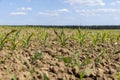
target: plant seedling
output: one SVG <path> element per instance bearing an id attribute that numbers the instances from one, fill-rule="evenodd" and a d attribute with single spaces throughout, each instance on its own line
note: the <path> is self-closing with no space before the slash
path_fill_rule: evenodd
<path id="1" fill-rule="evenodd" d="M 70 38 L 66 36 L 63 30 L 62 30 L 60 34 L 54 29 L 54 32 L 58 38 L 58 40 L 60 43 L 62 47 L 66 46 L 67 42 L 67 40 Z"/>
<path id="2" fill-rule="evenodd" d="M 40 32 L 38 37 L 41 41 L 41 42 L 44 46 L 45 47 L 46 47 L 48 38 L 49 38 L 49 34 L 44 30 L 45 31 Z"/>
<path id="3" fill-rule="evenodd" d="M 33 33 L 31 33 L 27 38 L 23 39 L 23 43 L 24 47 L 29 48 L 30 44 L 29 45 L 30 40 L 33 35 Z"/>
<path id="4" fill-rule="evenodd" d="M 15 50 L 18 43 L 17 40 L 19 37 L 20 30 L 16 32 L 14 36 L 13 34 L 12 41 L 12 50 Z"/>
<path id="5" fill-rule="evenodd" d="M 98 34 L 93 34 L 92 37 L 93 46 L 96 46 L 98 44 L 99 40 L 100 33 L 96 33 Z"/>
<path id="6" fill-rule="evenodd" d="M 0 50 L 2 50 L 7 38 L 8 38 L 8 36 L 16 31 L 17 30 L 12 30 L 12 31 L 6 34 L 5 33 L 5 37 L 3 34 L 0 40 Z"/>
<path id="7" fill-rule="evenodd" d="M 85 39 L 87 34 L 86 33 L 82 33 L 80 29 L 80 27 L 77 31 L 77 33 L 75 37 L 73 38 L 75 39 L 80 43 L 78 44 L 83 45 L 85 43 Z"/>
<path id="8" fill-rule="evenodd" d="M 44 73 L 44 80 L 50 80 L 48 76 Z"/>
<path id="9" fill-rule="evenodd" d="M 43 58 L 43 57 L 42 53 L 38 52 L 35 52 L 35 54 L 32 60 L 34 62 L 39 59 Z"/>
<path id="10" fill-rule="evenodd" d="M 104 51 L 101 51 L 95 59 L 94 58 L 95 63 L 99 63 L 100 59 L 99 58 L 103 55 Z"/>
<path id="11" fill-rule="evenodd" d="M 104 32 L 100 34 L 102 44 L 103 42 L 104 44 L 107 34 L 109 33 L 106 32 Z"/>

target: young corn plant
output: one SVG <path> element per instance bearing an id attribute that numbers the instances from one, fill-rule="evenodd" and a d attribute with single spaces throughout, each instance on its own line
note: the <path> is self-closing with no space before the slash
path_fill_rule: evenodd
<path id="1" fill-rule="evenodd" d="M 61 43 L 59 44 L 63 47 L 66 46 L 67 42 L 67 40 L 70 38 L 66 36 L 63 30 L 62 30 L 60 34 L 54 29 L 54 33 L 55 33 L 57 37 L 59 42 Z"/>
<path id="2" fill-rule="evenodd" d="M 109 40 L 112 45 L 114 41 L 114 35 L 109 35 Z"/>
<path id="3" fill-rule="evenodd" d="M 77 65 L 80 69 L 81 61 L 79 61 L 79 54 L 80 53 L 76 52 L 72 55 L 71 61 L 72 59 L 72 63 L 71 66 L 73 67 Z"/>
<path id="4" fill-rule="evenodd" d="M 120 34 L 118 35 L 117 36 L 117 41 L 120 42 Z"/>
<path id="5" fill-rule="evenodd" d="M 6 34 L 1 36 L 0 39 L 0 50 L 2 50 L 4 46 L 5 42 L 6 43 L 8 36 L 16 31 L 17 30 L 12 30 L 12 31 Z"/>
<path id="6" fill-rule="evenodd" d="M 86 33 L 82 33 L 80 29 L 78 29 L 76 34 L 74 38 L 74 39 L 78 41 L 78 42 L 81 46 L 85 44 L 85 39 L 87 34 Z"/>
<path id="7" fill-rule="evenodd" d="M 80 80 L 84 80 L 84 78 L 87 74 L 88 75 L 93 71 L 95 70 L 93 69 L 85 69 L 81 72 L 80 73 Z"/>
<path id="8" fill-rule="evenodd" d="M 48 76 L 44 73 L 44 80 L 50 80 Z"/>
<path id="9" fill-rule="evenodd" d="M 99 41 L 100 33 L 96 33 L 98 34 L 93 34 L 92 37 L 92 42 L 93 46 L 96 46 L 97 45 Z"/>
<path id="10" fill-rule="evenodd" d="M 105 51 L 101 50 L 97 57 L 94 59 L 95 64 L 98 64 L 100 61 L 100 57 L 105 53 L 103 52 Z"/>
<path id="11" fill-rule="evenodd" d="M 23 39 L 23 45 L 25 48 L 29 48 L 30 44 L 30 39 L 32 38 L 33 34 L 32 32 L 27 38 Z"/>
<path id="12" fill-rule="evenodd" d="M 15 50 L 18 43 L 17 40 L 19 37 L 19 35 L 20 31 L 18 31 L 13 35 L 12 40 L 12 48 L 11 46 L 12 50 Z"/>
<path id="13" fill-rule="evenodd" d="M 106 32 L 104 32 L 100 34 L 101 42 L 104 43 L 106 39 L 106 36 L 109 34 Z"/>
<path id="14" fill-rule="evenodd" d="M 80 73 L 80 80 L 84 80 L 84 78 L 85 76 L 90 74 L 94 69 L 88 69 L 86 68 L 91 62 L 89 58 L 86 58 L 79 67 L 80 70 L 81 67 L 85 68 L 81 71 L 80 71 L 79 75 Z"/>
<path id="15" fill-rule="evenodd" d="M 40 32 L 38 37 L 41 41 L 41 42 L 44 46 L 45 48 L 47 46 L 47 42 L 49 38 L 49 34 L 44 30 L 45 31 Z"/>
<path id="16" fill-rule="evenodd" d="M 58 57 L 59 60 L 64 62 L 65 64 L 66 62 L 66 66 L 72 67 L 77 66 L 79 70 L 79 72 L 80 80 L 83 80 L 84 76 L 85 76 L 91 73 L 94 69 L 86 69 L 86 66 L 90 64 L 91 63 L 90 59 L 86 58 L 83 62 L 79 61 L 79 55 L 76 51 L 72 56 L 73 57 L 69 57 L 59 56 Z M 81 70 L 83 67 L 84 69 L 81 71 Z"/>

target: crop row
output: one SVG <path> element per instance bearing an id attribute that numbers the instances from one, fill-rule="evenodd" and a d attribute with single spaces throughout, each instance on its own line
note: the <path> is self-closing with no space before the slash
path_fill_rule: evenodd
<path id="1" fill-rule="evenodd" d="M 68 42 L 72 41 L 76 44 L 82 47 L 82 46 L 89 45 L 94 46 L 94 47 L 98 45 L 99 44 L 110 43 L 112 46 L 112 44 L 116 44 L 116 45 L 120 43 L 120 36 L 119 32 L 116 36 L 116 34 L 113 34 L 107 31 L 100 32 L 96 32 L 84 31 L 84 32 L 79 29 L 74 33 L 72 33 L 68 35 L 66 35 L 64 29 L 63 29 L 60 31 L 58 31 L 54 29 L 54 31 L 53 29 L 54 35 L 52 35 L 46 31 L 45 30 L 39 31 L 35 33 L 31 32 L 33 33 L 27 33 L 22 36 L 19 35 L 22 33 L 22 30 L 13 30 L 9 32 L 5 33 L 1 33 L 0 36 L 0 50 L 2 50 L 6 43 L 10 43 L 11 44 L 10 46 L 12 50 L 15 50 L 17 46 L 17 45 L 21 44 L 23 48 L 30 48 L 28 47 L 32 44 L 34 44 L 34 41 L 38 41 L 38 43 L 40 43 L 45 47 L 49 46 L 48 45 L 48 44 L 52 46 L 52 44 L 49 44 L 49 42 L 52 38 L 53 43 L 54 41 L 58 42 L 58 43 L 61 47 L 65 47 L 70 43 Z M 21 37 L 21 41 L 20 39 Z M 31 42 L 32 40 L 33 42 Z"/>

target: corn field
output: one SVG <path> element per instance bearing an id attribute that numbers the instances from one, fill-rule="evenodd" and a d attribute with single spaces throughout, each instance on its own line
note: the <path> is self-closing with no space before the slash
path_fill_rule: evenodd
<path id="1" fill-rule="evenodd" d="M 78 28 L 78 29 L 56 28 L 50 28 L 28 27 L 0 27 L 0 76 L 0 80 L 120 80 L 120 30 L 96 30 L 82 29 Z"/>

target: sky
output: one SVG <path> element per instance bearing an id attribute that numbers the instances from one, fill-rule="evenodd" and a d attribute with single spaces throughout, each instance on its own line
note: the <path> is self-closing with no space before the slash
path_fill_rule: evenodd
<path id="1" fill-rule="evenodd" d="M 0 25 L 120 25 L 120 0 L 0 0 Z"/>

